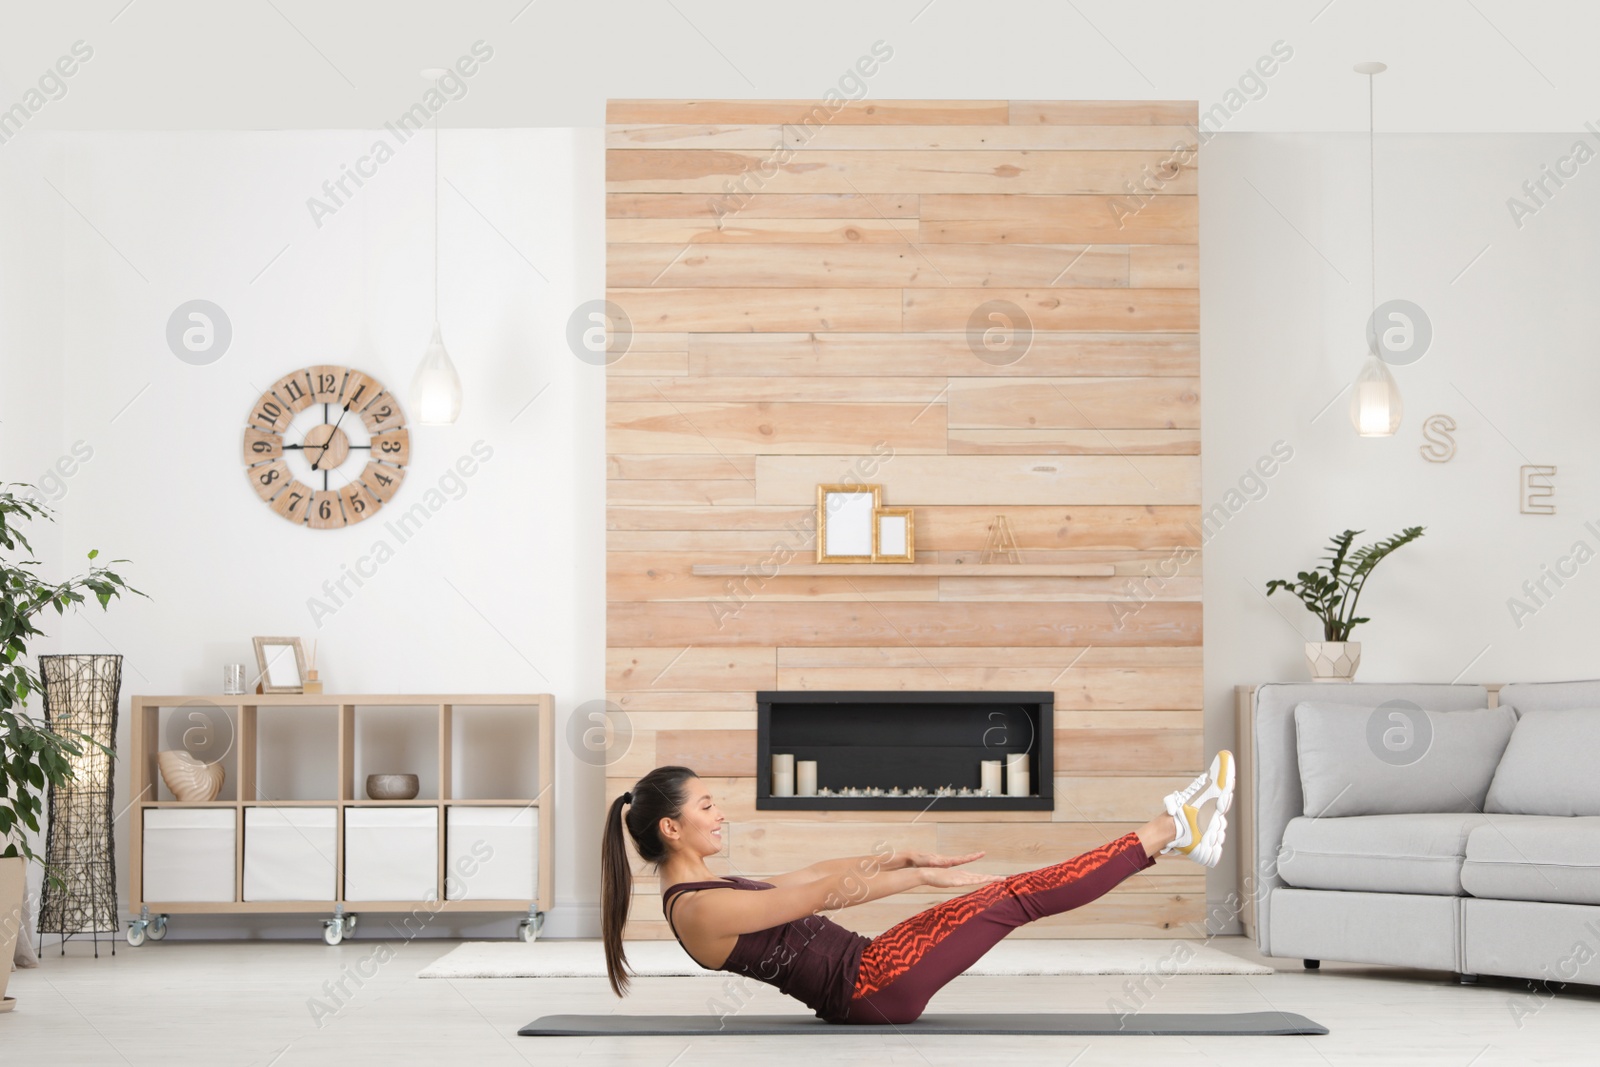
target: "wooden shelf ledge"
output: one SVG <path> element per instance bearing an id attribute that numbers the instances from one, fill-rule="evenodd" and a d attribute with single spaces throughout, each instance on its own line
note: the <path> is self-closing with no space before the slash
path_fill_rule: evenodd
<path id="1" fill-rule="evenodd" d="M 775 576 L 911 576 L 934 577 L 1084 577 L 1115 576 L 1115 565 L 1097 563 L 1075 564 L 986 564 L 888 563 L 825 564 L 808 563 L 779 566 Z M 755 573 L 760 563 L 741 564 L 694 564 L 691 571 L 696 576 L 744 576 Z"/>

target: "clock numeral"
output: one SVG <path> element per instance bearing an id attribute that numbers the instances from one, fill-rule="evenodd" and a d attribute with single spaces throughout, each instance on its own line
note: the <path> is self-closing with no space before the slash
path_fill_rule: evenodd
<path id="1" fill-rule="evenodd" d="M 369 432 L 374 435 L 397 428 L 403 424 L 403 415 L 397 402 L 387 393 L 383 393 L 373 399 L 365 410 L 361 411 L 361 417 Z"/>
<path id="2" fill-rule="evenodd" d="M 330 490 L 313 492 L 310 505 L 309 525 L 315 529 L 333 529 L 346 525 L 346 517 L 341 507 L 338 493 Z"/>
<path id="3" fill-rule="evenodd" d="M 329 404 L 341 402 L 341 394 L 347 370 L 341 367 L 329 365 L 320 365 L 306 368 L 305 373 L 311 385 L 311 396 L 314 403 L 325 403 Z"/>
<path id="4" fill-rule="evenodd" d="M 258 464 L 265 460 L 278 459 L 283 455 L 282 438 L 276 434 L 268 433 L 252 428 L 246 428 L 243 445 L 243 460 L 248 465 Z"/>
<path id="5" fill-rule="evenodd" d="M 351 370 L 345 383 L 342 403 L 349 411 L 359 412 L 384 392 L 380 383 L 360 372 Z"/>
<path id="6" fill-rule="evenodd" d="M 298 413 L 311 406 L 315 402 L 308 388 L 308 371 L 302 370 L 286 376 L 273 385 L 271 391 L 290 411 Z"/>
<path id="7" fill-rule="evenodd" d="M 357 523 L 377 512 L 382 505 L 359 482 L 352 482 L 343 488 L 339 494 L 349 524 Z"/>
<path id="8" fill-rule="evenodd" d="M 293 411 L 281 402 L 270 392 L 262 395 L 253 410 L 250 419 L 251 425 L 262 430 L 281 435 L 293 418 Z"/>
<path id="9" fill-rule="evenodd" d="M 261 499 L 269 501 L 293 480 L 291 471 L 281 458 L 268 463 L 252 467 L 249 472 L 253 487 Z"/>
<path id="10" fill-rule="evenodd" d="M 360 476 L 360 482 L 374 498 L 384 504 L 388 503 L 396 493 L 404 476 L 404 470 L 374 461 L 370 461 Z"/>
<path id="11" fill-rule="evenodd" d="M 299 481 L 291 481 L 271 502 L 272 509 L 285 518 L 296 524 L 301 524 L 306 521 L 308 506 L 314 491 Z"/>
<path id="12" fill-rule="evenodd" d="M 389 464 L 404 466 L 409 463 L 409 432 L 404 429 L 398 429 L 373 435 L 371 439 L 371 458 Z"/>

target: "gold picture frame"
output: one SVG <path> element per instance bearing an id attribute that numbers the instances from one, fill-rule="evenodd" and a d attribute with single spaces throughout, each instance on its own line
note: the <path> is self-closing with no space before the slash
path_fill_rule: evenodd
<path id="1" fill-rule="evenodd" d="M 304 649 L 300 637 L 253 637 L 260 691 L 264 694 L 280 693 L 289 694 L 302 693 L 307 672 Z M 292 649 L 292 669 L 287 659 Z"/>
<path id="2" fill-rule="evenodd" d="M 873 524 L 873 561 L 881 563 L 914 563 L 914 510 L 908 508 L 879 508 L 875 510 Z"/>
<path id="3" fill-rule="evenodd" d="M 876 538 L 876 515 L 881 503 L 881 485 L 820 484 L 817 489 L 816 536 L 816 563 L 860 563 L 873 561 Z"/>

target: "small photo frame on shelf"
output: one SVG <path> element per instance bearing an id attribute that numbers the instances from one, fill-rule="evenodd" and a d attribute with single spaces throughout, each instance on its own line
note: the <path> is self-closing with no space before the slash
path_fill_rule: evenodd
<path id="1" fill-rule="evenodd" d="M 257 637 L 253 641 L 260 682 L 260 690 L 263 694 L 282 693 L 302 693 L 306 674 L 305 655 L 301 639 L 297 637 Z"/>
<path id="2" fill-rule="evenodd" d="M 874 528 L 873 561 L 883 563 L 914 563 L 914 516 L 912 508 L 877 508 L 874 513 Z"/>
<path id="3" fill-rule="evenodd" d="M 821 484 L 817 490 L 817 563 L 855 563 L 872 562 L 876 537 L 874 517 L 881 503 L 881 485 Z"/>

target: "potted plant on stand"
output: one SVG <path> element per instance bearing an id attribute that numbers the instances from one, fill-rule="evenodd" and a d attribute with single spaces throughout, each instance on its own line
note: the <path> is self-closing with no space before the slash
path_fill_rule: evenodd
<path id="1" fill-rule="evenodd" d="M 20 929 L 28 861 L 40 860 L 28 836 L 39 832 L 47 788 L 59 787 L 74 777 L 74 761 L 93 740 L 74 731 L 57 732 L 26 712 L 27 697 L 40 688 L 40 678 L 28 665 L 28 643 L 42 634 L 34 622 L 48 608 L 60 615 L 92 594 L 104 608 L 124 591 L 136 592 L 117 574 L 102 566 L 92 566 L 86 573 L 58 583 L 46 582 L 34 570 L 38 560 L 10 558 L 18 551 L 31 556 L 33 549 L 15 523 L 40 518 L 54 522 L 51 509 L 28 496 L 15 495 L 8 486 L 0 495 L 0 546 L 8 554 L 0 557 L 0 985 L 3 998 L 17 939 L 27 934 Z M 10 1007 L 10 997 L 0 1001 L 0 1011 Z M 17 484 L 14 488 L 25 491 L 33 487 Z M 88 552 L 91 562 L 99 552 Z M 46 878 L 58 877 L 46 869 Z"/>
<path id="2" fill-rule="evenodd" d="M 1360 660 L 1360 643 L 1348 641 L 1352 628 L 1370 618 L 1355 616 L 1356 603 L 1366 582 L 1379 562 L 1400 547 L 1422 536 L 1424 528 L 1416 525 L 1384 540 L 1349 551 L 1354 538 L 1364 531 L 1346 530 L 1330 539 L 1330 551 L 1323 564 L 1309 571 L 1298 572 L 1296 581 L 1272 580 L 1267 583 L 1268 596 L 1282 588 L 1296 595 L 1323 624 L 1322 642 L 1307 642 L 1305 648 L 1314 682 L 1351 682 Z"/>

